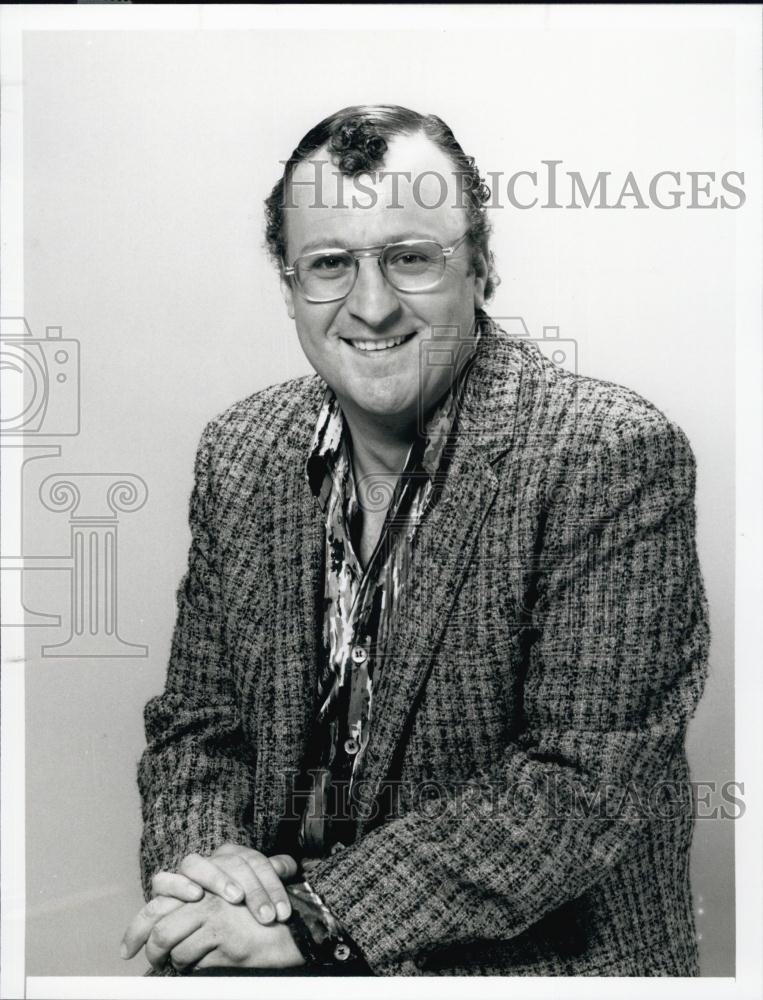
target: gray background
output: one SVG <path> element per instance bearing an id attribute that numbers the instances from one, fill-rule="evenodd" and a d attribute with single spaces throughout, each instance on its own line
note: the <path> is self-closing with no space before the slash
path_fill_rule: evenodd
<path id="1" fill-rule="evenodd" d="M 32 975 L 141 975 L 146 962 L 121 963 L 117 948 L 125 926 L 141 903 L 137 858 L 141 814 L 134 773 L 143 742 L 141 707 L 162 688 L 174 616 L 174 592 L 185 565 L 189 538 L 186 519 L 194 452 L 204 422 L 228 404 L 266 385 L 309 371 L 262 250 L 262 202 L 298 138 L 325 114 L 353 102 L 395 102 L 442 115 L 484 171 L 541 170 L 540 160 L 551 157 L 591 179 L 599 169 L 647 178 L 660 170 L 732 170 L 744 167 L 735 161 L 733 34 L 720 31 L 378 32 L 34 32 L 23 39 L 25 312 L 36 337 L 58 324 L 82 349 L 82 424 L 79 436 L 62 440 L 62 456 L 28 464 L 24 489 L 25 555 L 65 555 L 69 542 L 68 518 L 40 506 L 38 484 L 51 473 L 136 473 L 149 485 L 148 504 L 120 520 L 118 614 L 122 638 L 149 646 L 146 659 L 43 659 L 39 649 L 68 635 L 70 598 L 67 573 L 26 573 L 26 606 L 63 616 L 62 627 L 27 630 L 27 974 Z M 522 315 L 534 337 L 548 323 L 578 342 L 581 372 L 628 385 L 658 405 L 688 433 L 698 460 L 698 545 L 710 602 L 713 637 L 710 681 L 688 739 L 694 780 L 733 780 L 735 211 L 514 211 L 493 213 L 501 285 L 490 311 L 497 316 Z M 734 974 L 733 825 L 730 821 L 703 819 L 697 825 L 692 861 L 703 975 Z"/>

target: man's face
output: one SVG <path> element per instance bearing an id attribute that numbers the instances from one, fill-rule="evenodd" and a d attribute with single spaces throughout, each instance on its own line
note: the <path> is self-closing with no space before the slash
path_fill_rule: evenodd
<path id="1" fill-rule="evenodd" d="M 397 291 L 385 280 L 376 257 L 361 258 L 356 283 L 346 299 L 328 303 L 307 302 L 294 285 L 281 281 L 290 318 L 294 319 L 302 348 L 313 367 L 336 394 L 346 413 L 368 418 L 398 430 L 410 428 L 419 411 L 419 394 L 426 413 L 448 388 L 455 374 L 451 367 L 426 365 L 422 344 L 432 337 L 432 327 L 456 327 L 460 338 L 473 336 L 475 309 L 484 303 L 485 266 L 473 271 L 471 248 L 467 239 L 448 260 L 442 281 L 430 290 L 414 293 Z M 291 266 L 298 256 L 323 248 L 361 249 L 416 238 L 434 239 L 444 247 L 452 246 L 467 230 L 470 222 L 461 203 L 452 161 L 425 136 L 393 137 L 376 176 L 362 175 L 356 179 L 377 193 L 374 207 L 366 207 L 371 199 L 329 162 L 320 167 L 323 184 L 320 197 L 315 196 L 316 169 L 310 159 L 295 169 L 294 185 L 285 212 L 287 264 Z M 382 350 L 362 351 L 352 341 L 379 342 L 403 336 L 409 338 L 402 344 Z M 378 177 L 379 171 L 410 173 L 411 181 L 399 176 L 396 197 L 392 177 Z M 330 160 L 325 150 L 316 151 L 313 160 Z M 425 172 L 431 172 L 414 187 L 413 182 Z"/>

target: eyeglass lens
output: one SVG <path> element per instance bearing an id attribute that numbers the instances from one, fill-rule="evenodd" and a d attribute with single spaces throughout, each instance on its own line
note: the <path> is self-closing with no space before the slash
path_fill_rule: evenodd
<path id="1" fill-rule="evenodd" d="M 422 241 L 414 243 L 388 245 L 380 255 L 381 268 L 391 285 L 401 291 L 420 291 L 431 287 L 440 280 L 444 271 L 445 257 L 439 244 L 431 241 Z M 295 271 L 300 287 L 307 296 L 316 300 L 331 300 L 350 293 L 355 281 L 358 263 L 356 259 L 350 252 L 335 251 L 308 255 L 295 261 Z"/>

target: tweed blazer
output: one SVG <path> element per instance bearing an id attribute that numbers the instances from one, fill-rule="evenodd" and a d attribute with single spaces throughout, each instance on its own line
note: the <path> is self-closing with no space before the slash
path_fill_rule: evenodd
<path id="1" fill-rule="evenodd" d="M 418 530 L 405 597 L 375 682 L 372 730 L 359 782 L 363 804 L 354 845 L 317 863 L 310 880 L 348 930 L 376 975 L 695 975 L 698 967 L 688 870 L 693 821 L 683 738 L 705 683 L 709 634 L 707 602 L 695 544 L 695 459 L 684 432 L 653 405 L 628 388 L 560 370 L 530 341 L 512 337 L 494 325 L 481 339 L 462 401 L 458 431 L 440 491 Z M 147 745 L 137 768 L 144 820 L 140 862 L 146 899 L 153 872 L 175 868 L 188 852 L 209 853 L 225 841 L 248 843 L 269 854 L 287 847 L 294 775 L 301 769 L 314 712 L 323 578 L 324 520 L 302 472 L 326 384 L 315 374 L 259 390 L 210 421 L 200 438 L 190 505 L 191 543 L 187 570 L 177 590 L 177 613 L 165 690 L 145 706 Z"/>

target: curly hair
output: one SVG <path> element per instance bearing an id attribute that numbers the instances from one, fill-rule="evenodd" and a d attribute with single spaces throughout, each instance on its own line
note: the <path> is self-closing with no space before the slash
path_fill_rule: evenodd
<path id="1" fill-rule="evenodd" d="M 466 155 L 448 125 L 435 115 L 424 115 L 396 105 L 359 105 L 345 108 L 329 116 L 315 126 L 304 136 L 286 163 L 283 175 L 265 201 L 267 250 L 279 269 L 286 259 L 284 204 L 286 189 L 298 164 L 309 158 L 316 150 L 326 147 L 335 166 L 348 178 L 382 167 L 388 141 L 392 136 L 423 134 L 450 158 L 460 179 L 460 188 L 470 224 L 469 241 L 472 252 L 472 265 L 476 267 L 480 254 L 487 261 L 488 271 L 484 295 L 489 300 L 500 281 L 496 273 L 493 254 L 489 247 L 490 226 L 485 206 L 492 195 L 479 171 L 473 157 Z"/>

